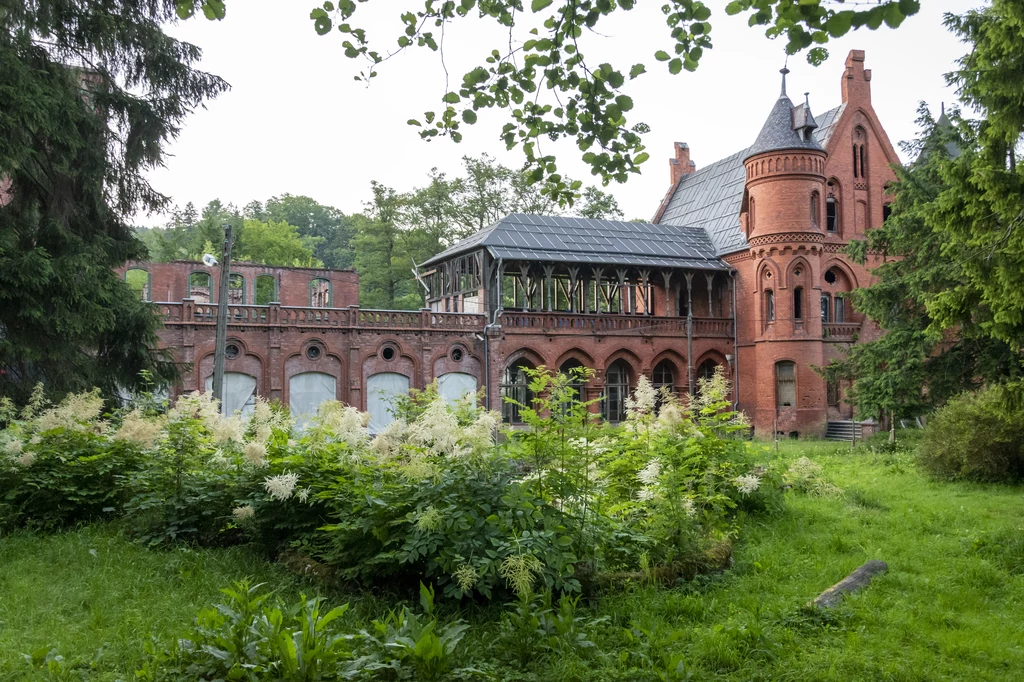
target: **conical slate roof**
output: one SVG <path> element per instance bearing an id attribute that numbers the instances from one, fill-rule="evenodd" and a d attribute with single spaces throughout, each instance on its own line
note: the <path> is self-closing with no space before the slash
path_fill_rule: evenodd
<path id="1" fill-rule="evenodd" d="M 823 151 L 822 147 L 807 130 L 803 137 L 796 128 L 802 124 L 805 128 L 808 122 L 817 128 L 808 105 L 801 105 L 800 120 L 799 125 L 794 118 L 794 107 L 785 90 L 785 76 L 788 70 L 783 68 L 782 92 L 774 105 L 753 145 L 748 150 L 745 159 L 770 151 L 796 149 L 811 149 Z"/>

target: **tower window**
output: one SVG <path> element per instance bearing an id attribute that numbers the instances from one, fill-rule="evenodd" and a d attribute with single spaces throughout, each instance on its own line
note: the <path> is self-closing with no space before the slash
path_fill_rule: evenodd
<path id="1" fill-rule="evenodd" d="M 782 361 L 776 363 L 776 398 L 778 407 L 790 407 L 796 405 L 796 388 L 795 363 L 791 361 Z"/>
<path id="2" fill-rule="evenodd" d="M 858 170 L 858 147 L 855 143 L 852 147 L 853 157 L 853 168 L 854 178 L 860 177 Z"/>
<path id="3" fill-rule="evenodd" d="M 828 232 L 837 232 L 838 224 L 838 203 L 835 197 L 830 194 L 826 201 L 826 224 Z"/>
<path id="4" fill-rule="evenodd" d="M 767 322 L 774 322 L 776 313 L 775 308 L 775 299 L 773 290 L 768 289 L 765 293 L 765 316 Z"/>
<path id="5" fill-rule="evenodd" d="M 865 152 L 864 145 L 859 145 L 859 154 L 860 172 L 861 178 L 866 178 Z"/>
<path id="6" fill-rule="evenodd" d="M 794 296 L 793 300 L 794 308 L 793 315 L 795 320 L 802 320 L 802 306 L 803 290 L 801 286 L 794 289 Z"/>
<path id="7" fill-rule="evenodd" d="M 810 202 L 810 217 L 812 226 L 817 227 L 818 223 L 819 201 L 820 197 L 819 193 L 816 191 L 811 193 Z"/>

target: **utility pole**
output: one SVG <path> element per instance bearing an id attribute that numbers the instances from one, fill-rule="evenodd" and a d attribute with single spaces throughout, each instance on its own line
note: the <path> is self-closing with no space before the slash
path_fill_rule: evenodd
<path id="1" fill-rule="evenodd" d="M 220 402 L 220 410 L 224 414 L 224 377 L 226 334 L 229 283 L 232 241 L 232 229 L 230 224 L 224 224 L 225 235 L 221 262 L 217 319 L 214 362 L 213 387 L 214 398 Z"/>

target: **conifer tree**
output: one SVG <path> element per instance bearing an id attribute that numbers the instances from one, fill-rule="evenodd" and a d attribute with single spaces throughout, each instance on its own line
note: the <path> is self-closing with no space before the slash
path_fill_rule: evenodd
<path id="1" fill-rule="evenodd" d="M 176 135 L 185 115 L 228 87 L 221 79 L 198 70 L 199 49 L 165 35 L 160 26 L 175 19 L 175 3 L 169 0 L 0 0 L 0 177 L 4 186 L 0 202 L 0 394 L 22 399 L 33 384 L 42 380 L 54 395 L 98 385 L 110 392 L 135 385 L 142 369 L 167 378 L 174 370 L 154 349 L 158 321 L 150 307 L 139 300 L 113 270 L 127 260 L 145 258 L 145 249 L 128 224 L 135 213 L 164 209 L 167 200 L 144 178 L 144 172 L 162 163 L 164 145 Z"/>

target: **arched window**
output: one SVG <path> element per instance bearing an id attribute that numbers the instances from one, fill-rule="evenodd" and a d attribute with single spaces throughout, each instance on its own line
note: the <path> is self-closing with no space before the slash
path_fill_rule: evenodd
<path id="1" fill-rule="evenodd" d="M 837 295 L 834 300 L 834 321 L 838 323 L 845 322 L 845 298 Z"/>
<path id="2" fill-rule="evenodd" d="M 477 390 L 477 382 L 476 377 L 470 374 L 462 372 L 449 372 L 438 377 L 438 392 L 441 398 L 448 404 L 452 404 L 462 400 L 468 396 L 475 394 Z"/>
<path id="3" fill-rule="evenodd" d="M 796 384 L 795 363 L 791 361 L 781 361 L 776 363 L 776 398 L 778 407 L 791 407 L 796 405 Z"/>
<path id="4" fill-rule="evenodd" d="M 212 278 L 210 274 L 206 272 L 192 272 L 189 277 L 189 297 L 193 299 L 198 303 L 213 303 L 212 288 Z"/>
<path id="5" fill-rule="evenodd" d="M 793 316 L 795 320 L 802 320 L 803 287 L 795 287 L 794 292 L 793 303 L 794 307 L 793 312 Z"/>
<path id="6" fill-rule="evenodd" d="M 826 227 L 828 232 L 838 232 L 838 201 L 834 195 L 830 193 L 826 200 Z"/>
<path id="7" fill-rule="evenodd" d="M 675 395 L 674 369 L 672 363 L 667 360 L 661 360 L 655 367 L 652 373 L 652 383 L 656 391 L 656 410 L 659 410 L 667 395 Z"/>
<path id="8" fill-rule="evenodd" d="M 331 284 L 329 280 L 317 278 L 310 281 L 310 306 L 317 308 L 326 308 L 331 307 Z"/>
<path id="9" fill-rule="evenodd" d="M 810 217 L 812 226 L 817 228 L 819 219 L 819 209 L 820 197 L 819 192 L 815 191 L 811 193 L 810 202 Z"/>
<path id="10" fill-rule="evenodd" d="M 714 377 L 719 365 L 714 359 L 707 359 L 698 366 L 695 375 L 695 390 L 698 396 L 701 394 L 701 380 L 706 381 Z"/>
<path id="11" fill-rule="evenodd" d="M 243 276 L 237 273 L 231 273 L 228 278 L 228 303 L 232 305 L 245 305 L 245 286 Z"/>
<path id="12" fill-rule="evenodd" d="M 257 381 L 256 377 L 244 373 L 234 372 L 225 372 L 223 379 L 223 413 L 229 415 L 239 411 L 243 416 L 250 416 L 254 410 Z M 212 374 L 205 379 L 205 392 L 212 392 L 213 378 Z"/>
<path id="13" fill-rule="evenodd" d="M 573 357 L 563 362 L 559 368 L 559 372 L 570 377 L 569 387 L 573 392 L 575 396 L 575 400 L 583 400 L 583 383 L 579 378 L 579 373 L 572 371 L 585 366 L 581 362 Z"/>
<path id="14" fill-rule="evenodd" d="M 303 429 L 317 412 L 322 403 L 336 399 L 337 378 L 332 375 L 320 372 L 303 372 L 289 377 L 289 410 L 299 429 Z"/>
<path id="15" fill-rule="evenodd" d="M 271 275 L 258 275 L 255 280 L 255 305 L 267 305 L 277 300 L 277 286 L 276 279 Z"/>
<path id="16" fill-rule="evenodd" d="M 892 212 L 891 203 L 884 203 L 882 208 L 883 218 L 883 223 L 889 218 Z"/>
<path id="17" fill-rule="evenodd" d="M 854 178 L 859 178 L 858 163 L 859 157 L 857 144 L 853 144 L 852 146 L 853 168 Z"/>
<path id="18" fill-rule="evenodd" d="M 370 421 L 368 427 L 369 432 L 373 434 L 378 433 L 395 420 L 396 403 L 399 398 L 407 395 L 410 387 L 410 382 L 407 376 L 393 372 L 384 372 L 370 376 L 367 381 L 367 411 L 370 415 Z"/>
<path id="19" fill-rule="evenodd" d="M 867 178 L 867 173 L 866 154 L 865 147 L 862 143 L 859 147 L 859 154 L 860 170 L 861 178 Z"/>
<path id="20" fill-rule="evenodd" d="M 620 359 L 614 362 L 606 371 L 605 396 L 603 403 L 603 415 L 606 420 L 613 423 L 624 421 L 626 417 L 626 410 L 625 401 L 630 391 L 630 371 L 626 362 Z"/>
<path id="21" fill-rule="evenodd" d="M 821 317 L 822 322 L 826 323 L 830 321 L 830 307 L 831 305 L 830 298 L 827 294 L 823 294 L 820 299 Z"/>
<path id="22" fill-rule="evenodd" d="M 139 296 L 142 301 L 151 301 L 151 281 L 150 274 L 147 270 L 139 268 L 133 268 L 126 271 L 124 277 L 125 281 L 132 290 Z"/>
<path id="23" fill-rule="evenodd" d="M 531 406 L 533 396 L 529 389 L 529 379 L 525 370 L 533 368 L 526 360 L 520 360 L 506 367 L 501 384 L 502 408 L 502 415 L 504 423 L 517 424 L 522 423 L 521 414 L 521 408 Z"/>
<path id="24" fill-rule="evenodd" d="M 654 369 L 652 373 L 652 383 L 655 388 L 661 390 L 663 387 L 667 392 L 674 393 L 674 369 L 672 363 L 668 360 L 662 360 Z"/>
<path id="25" fill-rule="evenodd" d="M 752 232 L 754 230 L 755 222 L 755 201 L 753 197 L 750 197 L 749 203 L 748 220 L 748 232 Z"/>
<path id="26" fill-rule="evenodd" d="M 770 289 L 765 291 L 765 320 L 770 323 L 775 321 L 776 312 L 774 291 Z"/>

